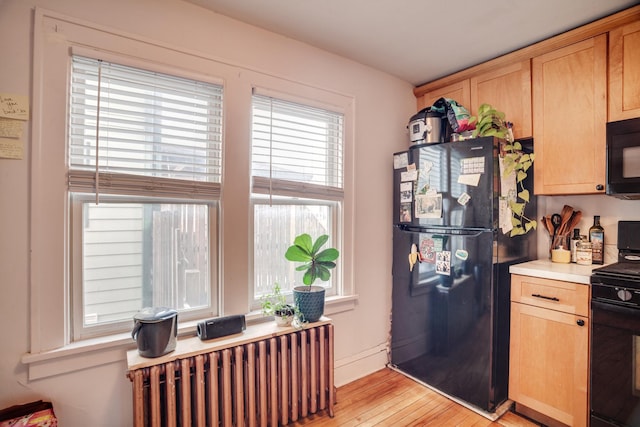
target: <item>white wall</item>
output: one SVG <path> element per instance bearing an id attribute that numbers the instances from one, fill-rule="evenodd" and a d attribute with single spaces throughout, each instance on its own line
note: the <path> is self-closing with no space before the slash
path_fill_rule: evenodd
<path id="1" fill-rule="evenodd" d="M 223 17 L 185 2 L 173 0 L 0 0 L 0 92 L 31 95 L 33 8 L 37 6 L 75 18 L 205 54 L 247 68 L 302 83 L 353 95 L 356 101 L 355 141 L 356 145 L 354 234 L 356 250 L 361 251 L 353 265 L 356 290 L 359 296 L 355 309 L 333 315 L 336 327 L 336 381 L 339 385 L 381 368 L 387 360 L 384 351 L 389 331 L 391 267 L 391 229 L 392 153 L 407 148 L 406 123 L 415 110 L 415 101 L 409 84 L 386 74 L 297 42 Z M 28 381 L 26 366 L 21 363 L 21 357 L 29 351 L 29 244 L 30 138 L 26 125 L 24 158 L 20 160 L 0 159 L 0 300 L 0 408 L 37 399 L 52 400 L 62 426 L 125 426 L 131 423 L 130 383 L 125 377 L 126 365 L 123 361 L 34 381 Z"/>
<path id="2" fill-rule="evenodd" d="M 588 230 L 593 224 L 594 215 L 601 215 L 601 224 L 605 230 L 605 263 L 617 262 L 617 221 L 622 220 L 640 220 L 640 200 L 623 200 L 605 195 L 581 195 L 579 196 L 542 196 L 538 198 L 538 220 L 544 215 L 555 213 L 560 213 L 565 204 L 583 212 L 583 218 L 578 225 L 583 235 L 588 235 Z M 549 235 L 540 222 L 538 222 L 538 253 L 540 258 L 548 257 L 550 241 Z"/>

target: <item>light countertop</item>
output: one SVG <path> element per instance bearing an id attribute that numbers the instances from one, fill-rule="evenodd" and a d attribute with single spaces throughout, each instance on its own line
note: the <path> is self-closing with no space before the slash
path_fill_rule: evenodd
<path id="1" fill-rule="evenodd" d="M 545 260 L 536 260 L 510 266 L 509 273 L 558 280 L 586 284 L 590 284 L 590 277 L 593 269 L 601 267 L 603 265 L 580 265 L 573 263 L 555 263 L 545 258 Z"/>

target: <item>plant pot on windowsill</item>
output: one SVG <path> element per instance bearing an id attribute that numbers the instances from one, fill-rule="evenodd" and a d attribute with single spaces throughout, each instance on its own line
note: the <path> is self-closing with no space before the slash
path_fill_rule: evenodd
<path id="1" fill-rule="evenodd" d="M 271 293 L 262 296 L 261 301 L 263 314 L 269 316 L 273 316 L 277 326 L 289 326 L 298 314 L 295 307 L 287 303 L 286 297 L 282 292 L 279 284 L 275 283 Z"/>
<path id="2" fill-rule="evenodd" d="M 292 305 L 287 305 L 274 311 L 274 319 L 278 327 L 279 326 L 290 326 L 294 318 L 295 314 L 295 309 Z"/>
<path id="3" fill-rule="evenodd" d="M 310 286 L 304 285 L 306 286 L 298 286 L 293 289 L 294 302 L 300 313 L 301 321 L 310 323 L 318 321 L 324 312 L 325 294 L 325 288 L 317 285 Z"/>
<path id="4" fill-rule="evenodd" d="M 293 288 L 294 303 L 302 322 L 317 322 L 324 313 L 325 287 L 320 286 L 312 286 L 316 279 L 328 281 L 331 275 L 330 270 L 336 267 L 335 261 L 339 256 L 339 251 L 334 248 L 330 248 L 320 251 L 321 247 L 328 241 L 328 235 L 322 235 L 314 242 L 308 234 L 303 234 L 296 237 L 293 245 L 288 248 L 284 256 L 289 261 L 305 263 L 295 269 L 299 271 L 304 271 L 303 280 L 304 286 L 297 286 Z"/>

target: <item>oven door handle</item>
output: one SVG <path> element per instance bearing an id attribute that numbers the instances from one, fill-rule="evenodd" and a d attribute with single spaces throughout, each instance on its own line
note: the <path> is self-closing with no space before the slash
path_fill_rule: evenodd
<path id="1" fill-rule="evenodd" d="M 600 310 L 612 312 L 622 314 L 629 316 L 640 317 L 640 308 L 638 307 L 624 306 L 612 303 L 606 303 L 596 300 L 591 300 L 591 310 Z"/>

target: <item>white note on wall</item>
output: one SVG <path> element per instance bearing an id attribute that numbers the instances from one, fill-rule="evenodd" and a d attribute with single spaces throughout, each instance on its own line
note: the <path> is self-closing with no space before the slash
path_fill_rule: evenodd
<path id="1" fill-rule="evenodd" d="M 29 116 L 29 108 L 28 97 L 23 95 L 10 94 L 6 93 L 0 93 L 0 117 L 18 120 L 28 120 Z"/>
<path id="2" fill-rule="evenodd" d="M 0 158 L 8 159 L 12 159 L 16 160 L 23 159 L 24 154 L 23 141 L 19 139 L 7 138 L 0 138 Z"/>
<path id="3" fill-rule="evenodd" d="M 0 137 L 11 138 L 21 138 L 23 130 L 23 121 L 19 120 L 9 119 L 0 117 Z"/>

